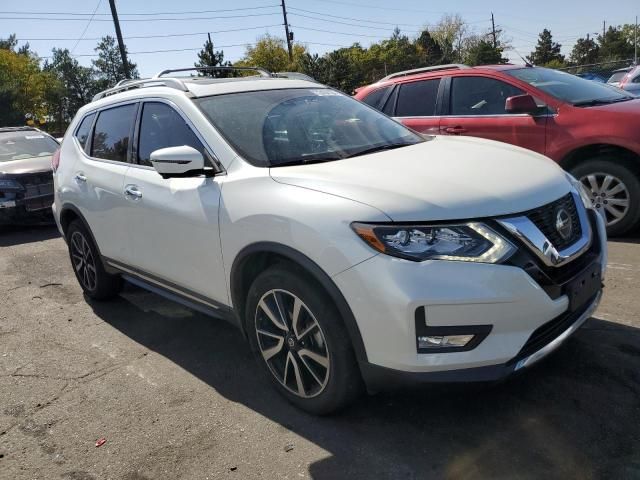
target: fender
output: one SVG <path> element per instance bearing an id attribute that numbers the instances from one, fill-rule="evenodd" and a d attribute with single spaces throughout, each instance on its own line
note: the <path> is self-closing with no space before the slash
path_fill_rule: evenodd
<path id="1" fill-rule="evenodd" d="M 242 249 L 235 258 L 231 268 L 230 277 L 230 286 L 232 301 L 236 312 L 240 315 L 241 309 L 237 307 L 241 304 L 243 279 L 242 270 L 245 260 L 253 254 L 260 253 L 271 253 L 286 258 L 301 267 L 317 281 L 331 297 L 343 319 L 358 361 L 360 363 L 367 362 L 366 352 L 360 331 L 354 316 L 347 302 L 341 292 L 327 273 L 311 259 L 299 251 L 285 245 L 273 242 L 258 242 L 249 245 Z"/>

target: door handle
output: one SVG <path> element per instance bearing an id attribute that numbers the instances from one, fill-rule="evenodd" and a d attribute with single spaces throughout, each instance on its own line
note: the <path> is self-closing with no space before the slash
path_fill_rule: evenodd
<path id="1" fill-rule="evenodd" d="M 136 200 L 142 198 L 142 192 L 138 189 L 139 188 L 135 185 L 130 184 L 125 186 L 124 191 L 125 196 L 133 200 Z"/>
<path id="2" fill-rule="evenodd" d="M 461 126 L 451 126 L 449 127 L 444 127 L 444 131 L 447 133 L 452 134 L 461 134 L 467 132 L 467 129 Z"/>
<path id="3" fill-rule="evenodd" d="M 77 172 L 74 177 L 75 180 L 80 183 L 80 182 L 84 183 L 87 181 L 87 177 L 81 172 Z"/>

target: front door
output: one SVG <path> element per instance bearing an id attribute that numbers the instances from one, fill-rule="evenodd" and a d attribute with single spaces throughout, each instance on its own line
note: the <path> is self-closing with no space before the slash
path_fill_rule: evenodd
<path id="1" fill-rule="evenodd" d="M 123 188 L 128 202 L 132 206 L 126 219 L 130 235 L 131 257 L 127 264 L 149 280 L 196 300 L 213 300 L 209 306 L 220 304 L 229 305 L 223 269 L 218 221 L 221 182 L 224 177 L 206 177 L 202 175 L 182 178 L 162 178 L 150 164 L 151 151 L 167 147 L 188 145 L 202 152 L 206 162 L 211 156 L 192 128 L 174 106 L 158 101 L 143 103 L 136 145 L 134 149 L 134 162 L 126 175 Z"/>
<path id="2" fill-rule="evenodd" d="M 539 116 L 527 114 L 512 114 L 505 111 L 505 102 L 508 97 L 525 94 L 523 90 L 503 81 L 489 77 L 477 76 L 456 76 L 451 78 L 450 88 L 446 110 L 447 114 L 441 117 L 440 130 L 442 134 L 453 135 L 469 135 L 509 143 L 544 154 L 545 148 L 546 111 Z"/>

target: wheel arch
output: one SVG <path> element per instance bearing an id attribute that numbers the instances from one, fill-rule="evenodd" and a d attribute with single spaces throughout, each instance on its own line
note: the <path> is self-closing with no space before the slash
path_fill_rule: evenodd
<path id="1" fill-rule="evenodd" d="M 100 248 L 88 223 L 84 216 L 76 206 L 72 204 L 64 204 L 61 209 L 59 217 L 60 221 L 60 225 L 66 242 L 66 236 L 69 225 L 75 220 L 79 220 L 87 230 L 93 243 L 98 251 L 100 260 L 103 266 L 108 273 L 113 273 L 116 271 L 109 266 L 104 260 L 101 253 Z"/>
<path id="2" fill-rule="evenodd" d="M 611 154 L 618 155 L 621 161 L 631 167 L 638 175 L 640 172 L 640 155 L 629 149 L 618 145 L 606 143 L 594 143 L 576 148 L 568 153 L 561 159 L 559 163 L 562 168 L 568 171 L 577 166 L 582 161 L 604 155 Z"/>
<path id="3" fill-rule="evenodd" d="M 253 279 L 258 274 L 273 265 L 280 263 L 289 263 L 300 268 L 322 287 L 333 301 L 343 320 L 351 341 L 358 362 L 366 362 L 367 358 L 363 340 L 358 326 L 350 307 L 341 292 L 328 274 L 312 260 L 304 254 L 288 246 L 273 242 L 258 242 L 245 247 L 237 255 L 232 265 L 230 273 L 230 292 L 234 309 L 240 320 L 240 324 L 244 334 L 246 335 L 244 318 L 247 295 Z"/>

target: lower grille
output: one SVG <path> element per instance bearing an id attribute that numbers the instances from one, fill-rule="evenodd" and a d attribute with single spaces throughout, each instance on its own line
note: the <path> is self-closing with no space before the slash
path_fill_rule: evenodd
<path id="1" fill-rule="evenodd" d="M 536 226 L 554 246 L 558 251 L 562 250 L 576 242 L 581 236 L 582 232 L 579 218 L 574 200 L 573 195 L 570 193 L 555 201 L 543 206 L 525 213 L 525 214 Z M 569 215 L 571 219 L 572 229 L 571 235 L 566 239 L 561 236 L 556 227 L 556 220 L 558 212 L 563 208 Z"/>
<path id="2" fill-rule="evenodd" d="M 546 346 L 559 336 L 578 320 L 582 315 L 591 305 L 598 295 L 596 295 L 588 301 L 579 309 L 573 312 L 563 314 L 544 324 L 534 331 L 520 351 L 514 358 L 509 361 L 509 364 L 512 364 L 531 355 Z"/>

